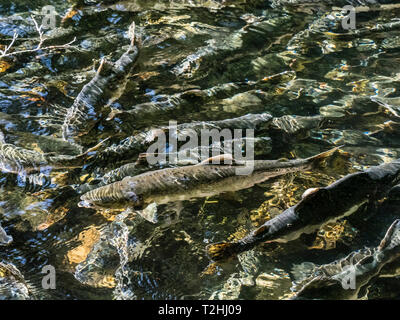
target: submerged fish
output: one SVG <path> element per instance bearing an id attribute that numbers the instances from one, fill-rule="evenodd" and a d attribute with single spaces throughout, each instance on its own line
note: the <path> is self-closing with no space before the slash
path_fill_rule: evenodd
<path id="1" fill-rule="evenodd" d="M 6 143 L 3 133 L 0 131 L 0 171 L 21 174 L 36 172 L 38 172 L 46 168 L 57 169 L 78 167 L 82 166 L 89 156 L 89 153 L 97 149 L 103 142 L 102 142 L 94 147 L 89 149 L 85 152 L 78 155 L 58 155 L 54 153 L 44 153 L 19 147 L 12 144 Z"/>
<path id="2" fill-rule="evenodd" d="M 127 207 L 136 208 L 144 208 L 151 204 L 165 204 L 171 202 L 211 196 L 225 192 L 235 191 L 251 187 L 268 179 L 291 172 L 311 169 L 317 166 L 321 161 L 335 152 L 337 148 L 328 151 L 309 158 L 284 161 L 280 160 L 259 160 L 238 162 L 232 165 L 212 164 L 206 161 L 196 165 L 163 169 L 145 173 L 132 177 L 126 177 L 122 180 L 93 190 L 82 195 L 80 205 L 84 207 L 123 208 Z M 251 168 L 250 174 L 238 174 L 238 170 Z M 216 160 L 212 158 L 207 160 Z"/>
<path id="3" fill-rule="evenodd" d="M 353 252 L 346 257 L 338 261 L 315 268 L 311 275 L 295 286 L 300 288 L 296 294 L 292 299 L 357 299 L 358 295 L 362 289 L 366 289 L 372 279 L 380 275 L 383 271 L 383 267 L 388 267 L 400 257 L 400 220 L 398 219 L 392 223 L 381 242 L 377 248 L 366 248 L 359 251 Z"/>
<path id="4" fill-rule="evenodd" d="M 205 158 L 209 158 L 211 154 L 223 154 L 225 150 L 233 149 L 235 145 L 242 150 L 247 145 L 251 144 L 254 148 L 254 153 L 257 155 L 265 155 L 270 153 L 272 149 L 271 143 L 271 139 L 267 137 L 254 138 L 244 137 L 246 138 L 227 140 L 222 142 L 218 141 L 208 146 L 201 146 L 193 148 L 183 148 L 175 152 L 167 152 L 154 154 L 154 156 L 160 157 L 162 155 L 166 159 L 158 158 L 158 162 L 152 165 L 151 168 L 161 169 L 167 167 L 190 165 L 199 164 L 202 160 L 202 155 L 207 154 Z M 140 153 L 136 161 L 137 162 L 125 164 L 104 174 L 100 179 L 96 179 L 93 183 L 81 185 L 79 189 L 84 192 L 119 181 L 128 176 L 134 176 L 149 170 L 149 165 L 146 161 L 147 153 Z M 175 159 L 175 163 L 171 164 L 167 157 Z"/>
<path id="5" fill-rule="evenodd" d="M 309 234 L 314 232 L 324 225 L 355 213 L 359 208 L 366 204 L 382 198 L 389 193 L 390 189 L 398 183 L 400 179 L 400 159 L 392 162 L 372 167 L 364 171 L 350 174 L 340 179 L 327 187 L 310 189 L 303 194 L 303 199 L 297 204 L 287 209 L 282 213 L 267 222 L 237 242 L 224 242 L 212 244 L 207 247 L 207 253 L 210 258 L 215 261 L 222 260 L 239 253 L 251 249 L 261 242 L 271 241 L 280 242 L 285 242 L 297 239 L 303 233 Z"/>
<path id="6" fill-rule="evenodd" d="M 226 83 L 202 90 L 198 89 L 192 89 L 170 95 L 160 95 L 156 101 L 146 102 L 132 106 L 129 110 L 122 110 L 112 109 L 107 119 L 111 120 L 116 117 L 128 120 L 132 119 L 136 121 L 140 120 L 141 122 L 145 121 L 152 125 L 155 117 L 160 118 L 170 119 L 182 114 L 182 112 L 195 112 L 206 104 L 214 99 L 220 99 L 227 98 L 238 92 L 246 91 L 254 87 L 254 82 L 249 83 L 245 82 L 239 82 L 237 83 Z"/>
<path id="7" fill-rule="evenodd" d="M 155 142 L 161 135 L 166 134 L 170 135 L 173 138 L 177 138 L 183 142 L 186 137 L 195 134 L 201 135 L 203 130 L 242 129 L 250 129 L 257 130 L 261 132 L 269 127 L 273 118 L 269 113 L 262 113 L 260 114 L 247 114 L 236 118 L 206 122 L 204 121 L 197 121 L 179 124 L 175 128 L 171 126 L 163 126 L 159 128 L 148 130 L 123 139 L 119 144 L 115 144 L 103 150 L 98 156 L 99 160 L 106 161 L 113 157 L 117 157 L 119 161 L 133 157 L 140 153 L 146 152 L 149 146 Z M 165 150 L 158 150 L 159 152 Z"/>
<path id="8" fill-rule="evenodd" d="M 137 40 L 135 44 L 135 24 L 133 23 L 128 30 L 131 37 L 131 42 L 127 50 L 115 63 L 109 62 L 103 59 L 94 78 L 84 86 L 71 107 L 69 108 L 62 127 L 63 138 L 66 140 L 72 135 L 76 135 L 80 133 L 88 131 L 88 125 L 87 121 L 90 117 L 95 118 L 97 116 L 98 107 L 108 105 L 117 93 L 121 94 L 121 90 L 126 86 L 127 76 L 139 57 L 139 50 Z"/>

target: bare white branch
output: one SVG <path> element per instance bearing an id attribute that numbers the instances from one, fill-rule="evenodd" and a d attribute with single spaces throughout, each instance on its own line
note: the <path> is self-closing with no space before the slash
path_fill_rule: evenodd
<path id="1" fill-rule="evenodd" d="M 42 27 L 41 25 L 40 28 L 37 22 L 33 16 L 31 14 L 31 19 L 33 20 L 35 27 L 39 35 L 39 43 L 36 48 L 36 50 L 38 50 L 42 47 L 43 43 L 45 40 L 43 36 L 43 32 Z"/>
<path id="2" fill-rule="evenodd" d="M 4 50 L 0 50 L 0 57 L 6 56 L 8 51 L 9 51 L 10 47 L 11 48 L 18 37 L 18 33 L 16 32 L 14 32 L 12 41 L 11 42 L 8 46 L 6 46 Z"/>
<path id="3" fill-rule="evenodd" d="M 43 47 L 43 43 L 47 40 L 44 36 L 44 33 L 41 25 L 40 27 L 37 22 L 33 16 L 30 17 L 32 18 L 36 31 L 38 32 L 39 38 L 39 42 L 36 47 L 37 48 L 32 49 L 20 50 L 12 52 L 9 52 L 18 37 L 18 33 L 14 32 L 13 38 L 9 45 L 3 50 L 0 50 L 0 58 L 1 58 L 18 55 L 18 54 L 31 53 L 41 50 L 68 49 L 70 48 L 73 49 L 78 49 L 74 46 L 71 45 L 76 41 L 76 37 L 71 41 L 65 44 L 61 45 L 55 45 L 51 46 Z"/>

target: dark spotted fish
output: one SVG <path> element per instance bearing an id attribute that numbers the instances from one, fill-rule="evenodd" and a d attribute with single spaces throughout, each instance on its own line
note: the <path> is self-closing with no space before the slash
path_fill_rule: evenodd
<path id="1" fill-rule="evenodd" d="M 113 109 L 107 118 L 110 120 L 116 117 L 122 118 L 127 120 L 131 119 L 142 122 L 147 121 L 152 125 L 152 120 L 156 117 L 161 117 L 166 120 L 170 119 L 182 114 L 182 112 L 195 112 L 209 102 L 219 99 L 224 99 L 231 98 L 237 94 L 249 91 L 269 84 L 275 84 L 288 81 L 288 78 L 292 79 L 295 78 L 295 72 L 291 71 L 285 71 L 278 74 L 275 74 L 261 80 L 256 81 L 236 82 L 224 83 L 205 89 L 191 89 L 178 93 L 170 95 L 159 95 L 157 101 L 147 102 L 133 106 L 128 110 L 119 110 Z"/>
<path id="2" fill-rule="evenodd" d="M 63 138 L 66 140 L 72 136 L 88 132 L 88 124 L 87 120 L 98 117 L 98 108 L 109 104 L 111 99 L 115 96 L 115 93 L 125 87 L 127 76 L 137 60 L 139 55 L 139 49 L 137 43 L 135 45 L 134 22 L 130 27 L 131 44 L 127 50 L 115 63 L 109 62 L 103 59 L 97 72 L 94 78 L 84 86 L 72 105 L 68 110 L 62 126 Z"/>
<path id="3" fill-rule="evenodd" d="M 320 266 L 314 269 L 311 275 L 296 285 L 296 295 L 291 299 L 333 299 L 337 300 L 350 299 L 357 299 L 360 291 L 369 285 L 372 279 L 382 274 L 384 268 L 388 267 L 397 260 L 400 256 L 400 220 L 395 220 L 389 228 L 386 233 L 380 244 L 377 248 L 368 248 L 354 252 L 342 259 L 329 264 Z"/>
<path id="4" fill-rule="evenodd" d="M 271 143 L 284 143 L 293 138 L 301 139 L 309 137 L 311 130 L 319 128 L 326 122 L 332 123 L 333 120 L 320 116 L 285 116 L 273 118 L 269 113 L 262 113 L 258 114 L 247 114 L 240 117 L 230 119 L 202 122 L 204 121 L 196 121 L 189 123 L 177 124 L 175 135 L 171 134 L 171 137 L 181 137 L 190 136 L 190 132 L 195 132 L 200 135 L 202 130 L 245 129 L 252 129 L 257 131 L 257 135 L 262 134 L 270 135 L 273 139 Z M 170 135 L 170 127 L 165 126 L 158 128 L 145 131 L 123 139 L 120 143 L 111 145 L 98 153 L 96 157 L 98 160 L 105 161 L 116 158 L 120 161 L 126 159 L 132 159 L 140 153 L 147 152 L 147 148 L 156 141 L 160 134 Z M 270 138 L 265 137 L 263 138 L 255 138 L 254 143 L 261 146 L 265 140 Z M 260 154 L 266 154 L 261 151 Z"/>
<path id="5" fill-rule="evenodd" d="M 163 169 L 144 173 L 133 177 L 127 177 L 122 180 L 86 193 L 82 195 L 80 206 L 89 207 L 122 208 L 128 207 L 135 208 L 143 208 L 155 203 L 156 205 L 210 196 L 225 192 L 235 191 L 251 187 L 268 179 L 288 173 L 311 169 L 317 166 L 321 161 L 335 152 L 337 148 L 328 151 L 309 158 L 285 161 L 277 160 L 259 160 L 239 162 L 233 165 L 211 164 L 206 161 L 196 165 Z M 242 172 L 238 171 L 246 168 L 252 171 Z"/>
<path id="6" fill-rule="evenodd" d="M 239 83 L 227 83 L 206 89 L 191 89 L 183 92 L 170 95 L 163 95 L 158 97 L 157 101 L 146 102 L 131 107 L 130 110 L 119 110 L 113 109 L 107 118 L 110 120 L 116 117 L 122 118 L 127 120 L 132 119 L 136 121 L 144 122 L 147 121 L 150 125 L 155 117 L 160 117 L 166 120 L 173 118 L 175 118 L 183 112 L 192 112 L 196 111 L 206 103 L 215 99 L 221 99 L 230 97 L 236 93 L 244 91 L 254 87 L 255 83 Z"/>
<path id="7" fill-rule="evenodd" d="M 247 114 L 243 116 L 235 118 L 213 121 L 196 121 L 189 123 L 177 125 L 177 132 L 183 132 L 190 129 L 198 133 L 202 130 L 206 129 L 210 130 L 215 129 L 221 130 L 226 129 L 248 129 L 261 130 L 269 127 L 270 123 L 273 118 L 269 113 L 263 113 L 259 114 Z"/>
<path id="8" fill-rule="evenodd" d="M 282 213 L 267 222 L 244 238 L 236 242 L 224 242 L 212 244 L 207 247 L 207 253 L 210 258 L 215 261 L 222 260 L 239 253 L 251 249 L 261 242 L 286 242 L 296 239 L 303 233 L 312 233 L 324 225 L 355 213 L 359 208 L 368 203 L 382 198 L 388 194 L 392 187 L 396 185 L 400 179 L 400 159 L 392 162 L 373 167 L 361 172 L 350 174 L 328 186 L 323 188 L 316 188 L 305 192 L 302 199 L 298 204 L 287 209 Z"/>
<path id="9" fill-rule="evenodd" d="M 258 137 L 254 138 L 246 137 L 245 138 L 228 140 L 223 142 L 218 141 L 208 146 L 201 146 L 194 148 L 183 148 L 176 152 L 157 153 L 157 156 L 165 155 L 165 161 L 160 161 L 150 167 L 159 169 L 172 166 L 182 166 L 192 164 L 199 164 L 202 160 L 202 155 L 206 153 L 208 159 L 213 153 L 218 154 L 224 154 L 227 148 L 233 149 L 236 144 L 241 150 L 250 144 L 254 147 L 255 155 L 265 155 L 271 152 L 271 139 L 266 137 Z M 129 163 L 121 166 L 108 172 L 94 183 L 81 185 L 79 188 L 82 193 L 84 193 L 94 189 L 114 182 L 119 181 L 128 176 L 134 176 L 149 170 L 149 164 L 145 165 L 147 153 L 141 153 L 138 157 L 137 161 L 133 163 Z M 172 157 L 177 160 L 173 165 L 168 161 L 168 157 Z"/>
<path id="10" fill-rule="evenodd" d="M 197 121 L 189 123 L 185 123 L 177 125 L 175 134 L 170 133 L 172 138 L 179 137 L 186 138 L 184 136 L 194 132 L 200 135 L 202 130 L 242 129 L 252 129 L 261 131 L 268 128 L 273 118 L 269 113 L 262 113 L 260 114 L 247 114 L 240 117 L 230 119 L 202 122 L 204 121 Z M 159 135 L 164 134 L 168 135 L 172 127 L 166 126 L 155 129 L 148 130 L 126 138 L 118 144 L 115 144 L 105 149 L 97 155 L 100 160 L 107 159 L 113 156 L 118 158 L 119 160 L 131 158 L 140 153 L 146 152 L 148 147 L 153 143 L 154 143 Z"/>
<path id="11" fill-rule="evenodd" d="M 94 147 L 89 149 L 85 152 L 78 155 L 58 155 L 54 153 L 44 153 L 19 147 L 5 142 L 3 134 L 0 131 L 0 170 L 3 172 L 9 172 L 19 174 L 27 174 L 42 171 L 46 169 L 55 169 L 66 168 L 81 167 L 88 158 L 90 153 L 97 149 L 103 142 L 100 143 Z"/>

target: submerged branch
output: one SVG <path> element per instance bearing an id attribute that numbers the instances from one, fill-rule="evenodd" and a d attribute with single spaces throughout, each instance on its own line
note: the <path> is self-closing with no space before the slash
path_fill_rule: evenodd
<path id="1" fill-rule="evenodd" d="M 26 53 L 31 53 L 36 52 L 40 50 L 44 50 L 63 49 L 73 48 L 76 49 L 72 44 L 76 41 L 76 37 L 71 41 L 65 44 L 59 45 L 55 45 L 44 47 L 43 48 L 43 43 L 47 40 L 44 36 L 43 30 L 41 25 L 40 28 L 37 22 L 33 16 L 31 16 L 32 19 L 35 26 L 35 28 L 39 35 L 39 42 L 36 47 L 37 48 L 32 49 L 18 50 L 19 51 L 9 52 L 9 50 L 14 46 L 15 42 L 18 37 L 18 33 L 14 32 L 13 38 L 10 43 L 4 50 L 0 50 L 0 58 L 8 57 Z"/>

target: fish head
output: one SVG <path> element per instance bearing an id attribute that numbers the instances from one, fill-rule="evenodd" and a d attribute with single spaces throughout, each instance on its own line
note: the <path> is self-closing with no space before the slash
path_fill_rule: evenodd
<path id="1" fill-rule="evenodd" d="M 92 202 L 87 200 L 83 200 L 82 196 L 81 199 L 81 200 L 82 201 L 78 202 L 77 206 L 83 208 L 93 208 L 93 209 L 97 206 Z"/>
<path id="2" fill-rule="evenodd" d="M 136 209 L 140 209 L 143 207 L 143 203 L 142 198 L 141 196 L 132 191 L 129 191 L 125 193 L 125 199 L 130 203 L 132 207 Z"/>

